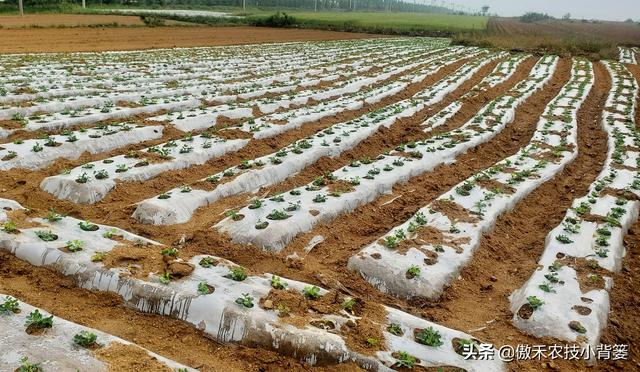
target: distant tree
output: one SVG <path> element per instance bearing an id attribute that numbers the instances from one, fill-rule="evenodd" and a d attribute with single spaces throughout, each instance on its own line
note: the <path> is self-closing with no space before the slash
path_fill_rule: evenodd
<path id="1" fill-rule="evenodd" d="M 571 18 L 571 13 L 565 13 L 567 14 L 563 15 L 562 19 L 565 20 L 570 20 Z"/>
<path id="2" fill-rule="evenodd" d="M 534 12 L 528 12 L 521 16 L 520 19 L 521 21 L 527 23 L 532 23 L 545 20 L 553 19 L 553 17 L 552 17 L 545 13 L 546 14 Z"/>
<path id="3" fill-rule="evenodd" d="M 627 19 L 623 22 L 628 23 L 634 23 L 634 20 L 630 18 Z"/>
<path id="4" fill-rule="evenodd" d="M 490 6 L 489 5 L 485 5 L 481 7 L 482 15 L 486 16 L 489 10 Z"/>

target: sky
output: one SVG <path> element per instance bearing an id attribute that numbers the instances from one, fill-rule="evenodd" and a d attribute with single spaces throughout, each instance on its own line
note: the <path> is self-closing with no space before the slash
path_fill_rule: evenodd
<path id="1" fill-rule="evenodd" d="M 556 17 L 560 17 L 567 13 L 571 13 L 572 18 L 577 18 L 611 20 L 623 21 L 629 18 L 636 20 L 640 20 L 640 0 L 453 0 L 453 2 L 460 6 L 479 8 L 484 5 L 490 5 L 489 13 L 497 13 L 502 16 L 518 16 L 528 11 L 533 11 L 547 13 Z M 430 0 L 426 1 L 430 4 Z"/>

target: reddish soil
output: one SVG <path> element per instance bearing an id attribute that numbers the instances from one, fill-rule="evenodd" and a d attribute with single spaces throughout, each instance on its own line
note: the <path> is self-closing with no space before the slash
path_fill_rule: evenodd
<path id="1" fill-rule="evenodd" d="M 144 24 L 138 16 L 102 15 L 80 14 L 28 14 L 22 17 L 18 15 L 6 15 L 0 16 L 0 26 L 5 29 L 14 28 L 57 27 L 63 26 L 66 27 L 73 27 L 97 25 L 143 26 Z"/>
<path id="2" fill-rule="evenodd" d="M 86 155 L 76 161 L 60 161 L 45 170 L 0 172 L 0 189 L 4 197 L 16 200 L 41 212 L 53 207 L 76 217 L 121 227 L 168 244 L 177 243 L 184 234 L 185 242 L 180 247 L 181 256 L 206 253 L 226 257 L 254 273 L 271 272 L 288 278 L 305 281 L 357 297 L 368 303 L 386 304 L 469 333 L 481 340 L 501 345 L 554 343 L 549 339 L 537 339 L 520 333 L 511 323 L 508 295 L 525 281 L 536 268 L 548 231 L 558 224 L 574 198 L 583 195 L 602 167 L 606 153 L 606 137 L 600 126 L 601 111 L 610 87 L 608 75 L 602 65 L 596 65 L 594 88 L 578 114 L 578 156 L 565 170 L 533 192 L 511 211 L 499 218 L 493 231 L 484 238 L 472 261 L 439 300 L 406 302 L 378 292 L 360 277 L 345 269 L 348 258 L 460 181 L 512 154 L 528 142 L 545 107 L 569 79 L 571 62 L 564 58 L 549 84 L 517 109 L 515 120 L 492 140 L 458 157 L 456 163 L 441 166 L 394 188 L 393 193 L 299 236 L 279 255 L 231 243 L 210 227 L 222 217 L 225 210 L 246 204 L 246 194 L 228 198 L 198 211 L 190 223 L 163 227 L 140 225 L 130 218 L 133 203 L 184 183 L 189 183 L 247 159 L 265 154 L 327 126 L 407 97 L 455 70 L 463 61 L 448 67 L 428 80 L 376 105 L 305 126 L 273 139 L 252 142 L 245 150 L 188 170 L 171 172 L 144 183 L 122 183 L 102 201 L 90 207 L 57 200 L 38 188 L 42 178 L 98 157 Z M 111 333 L 165 356 L 205 371 L 225 369 L 246 371 L 269 370 L 300 370 L 309 368 L 300 362 L 269 351 L 217 344 L 192 327 L 174 319 L 143 314 L 125 307 L 117 296 L 79 289 L 70 281 L 47 269 L 36 268 L 5 253 L 0 253 L 0 290 L 73 321 Z M 416 131 L 425 116 L 433 114 L 465 93 L 491 71 L 496 62 L 484 68 L 460 88 L 448 95 L 445 100 L 410 119 L 400 121 L 335 159 L 324 159 L 301 173 L 261 194 L 304 184 L 328 170 L 334 170 L 352 160 L 374 155 L 402 143 L 420 138 Z M 603 342 L 632 343 L 640 341 L 637 316 L 637 288 L 630 288 L 640 279 L 638 244 L 640 226 L 636 225 L 627 239 L 629 257 L 612 293 L 612 325 L 607 329 Z M 519 68 L 514 79 L 464 102 L 462 111 L 435 132 L 453 129 L 460 125 L 489 100 L 503 93 L 528 73 L 534 61 L 529 60 Z M 543 368 L 560 368 L 564 371 L 582 371 L 586 366 L 576 362 L 555 361 L 551 365 L 534 362 L 510 364 L 514 371 L 537 371 Z M 374 326 L 362 323 L 346 336 L 349 342 L 367 350 L 361 336 L 373 332 Z M 308 305 L 297 299 L 273 297 L 272 302 L 284 301 L 296 315 Z M 303 249 L 314 235 L 322 235 L 326 239 L 306 255 Z M 356 370 L 357 366 L 347 364 L 320 368 L 316 370 Z M 634 360 L 627 370 L 636 369 L 640 354 L 632 349 L 631 356 Z M 136 145 L 113 151 L 111 155 L 141 148 Z M 167 129 L 161 142 L 178 135 Z M 294 261 L 285 257 L 294 251 L 302 258 Z"/>
<path id="3" fill-rule="evenodd" d="M 632 370 L 640 368 L 640 348 L 636 347 L 640 344 L 640 317 L 637 316 L 637 312 L 640 307 L 640 288 L 638 284 L 640 280 L 640 223 L 635 223 L 625 239 L 625 245 L 627 252 L 622 270 L 614 276 L 614 286 L 610 294 L 611 304 L 609 325 L 605 330 L 601 342 L 607 344 L 624 344 L 629 345 L 629 361 L 609 363 L 602 368 L 607 371 Z"/>
<path id="4" fill-rule="evenodd" d="M 143 350 L 133 345 L 127 345 L 120 343 L 113 343 L 107 347 L 101 348 L 94 352 L 95 356 L 109 365 L 109 372 L 170 372 L 173 371 L 163 363 L 150 356 Z"/>
<path id="5" fill-rule="evenodd" d="M 134 50 L 160 48 L 216 46 L 222 45 L 255 44 L 278 42 L 356 39 L 378 37 L 370 34 L 294 29 L 259 28 L 255 27 L 167 27 L 145 28 L 140 27 L 116 28 L 42 28 L 20 29 L 0 29 L 0 53 L 54 52 L 95 51 L 120 50 Z"/>
<path id="6" fill-rule="evenodd" d="M 108 223 L 158 239 L 163 236 L 170 236 L 168 240 L 159 239 L 169 244 L 175 236 L 166 233 L 171 227 L 159 227 L 139 225 L 130 216 L 134 209 L 133 203 L 156 195 L 169 189 L 185 184 L 194 183 L 208 175 L 219 172 L 231 166 L 240 164 L 242 160 L 269 154 L 282 147 L 336 123 L 355 118 L 365 113 L 401 100 L 437 81 L 463 64 L 463 60 L 445 68 L 422 83 L 417 84 L 394 96 L 388 98 L 377 104 L 366 106 L 359 110 L 339 114 L 285 133 L 274 138 L 256 141 L 239 151 L 211 161 L 201 166 L 195 166 L 185 170 L 166 172 L 160 177 L 143 182 L 133 182 L 119 183 L 116 189 L 100 202 L 91 206 L 77 205 L 59 200 L 39 188 L 39 184 L 43 178 L 57 174 L 63 169 L 69 169 L 87 162 L 118 154 L 125 153 L 172 139 L 181 138 L 182 134 L 170 126 L 166 128 L 162 139 L 114 150 L 107 154 L 92 155 L 86 154 L 79 159 L 71 161 L 61 160 L 42 170 L 36 171 L 14 170 L 10 172 L 0 172 L 0 188 L 6 196 L 29 206 L 54 206 L 55 210 L 85 219 L 100 221 L 107 217 Z M 213 212 L 209 209 L 201 215 L 208 215 L 204 219 L 194 218 L 194 222 L 176 226 L 178 238 L 185 231 L 188 237 L 195 231 L 213 223 L 220 213 L 230 206 L 238 206 L 244 204 L 244 196 L 237 196 L 216 204 Z"/>
<path id="7" fill-rule="evenodd" d="M 0 252 L 0 292 L 14 296 L 35 306 L 46 309 L 55 316 L 61 317 L 89 327 L 95 328 L 135 343 L 149 350 L 206 372 L 210 372 L 224 370 L 228 371 L 301 370 L 309 367 L 297 361 L 269 351 L 229 345 L 222 345 L 208 338 L 204 334 L 193 327 L 177 320 L 161 316 L 147 315 L 123 305 L 121 299 L 117 296 L 106 293 L 97 293 L 80 289 L 70 280 L 48 269 L 35 267 L 5 252 Z M 358 368 L 349 364 L 326 368 L 318 368 L 317 371 L 352 371 Z M 123 356 L 116 356 L 108 361 L 116 361 Z"/>

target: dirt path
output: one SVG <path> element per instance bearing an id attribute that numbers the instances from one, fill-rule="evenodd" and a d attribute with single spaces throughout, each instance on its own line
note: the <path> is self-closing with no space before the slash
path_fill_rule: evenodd
<path id="1" fill-rule="evenodd" d="M 312 30 L 245 27 L 159 27 L 155 28 L 125 27 L 121 28 L 41 28 L 19 29 L 0 29 L 0 53 L 56 52 L 96 51 L 119 50 L 135 50 L 159 48 L 192 47 L 245 44 L 256 44 L 280 42 L 332 40 L 371 38 L 381 36 L 368 34 Z"/>

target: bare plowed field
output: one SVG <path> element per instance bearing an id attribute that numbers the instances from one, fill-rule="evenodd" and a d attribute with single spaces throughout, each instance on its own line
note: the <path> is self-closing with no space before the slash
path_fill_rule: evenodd
<path id="1" fill-rule="evenodd" d="M 139 16 L 102 15 L 63 14 L 28 14 L 22 17 L 18 15 L 12 16 L 4 15 L 0 17 L 0 26 L 5 29 L 10 28 L 47 27 L 55 27 L 62 26 L 71 27 L 100 25 L 115 24 L 123 26 L 140 26 L 144 25 Z"/>
<path id="2" fill-rule="evenodd" d="M 372 35 L 354 33 L 308 30 L 243 27 L 194 27 L 164 27 L 146 28 L 142 27 L 68 28 L 37 28 L 15 29 L 0 29 L 0 53 L 57 52 L 136 50 L 159 48 L 198 47 L 224 45 L 257 44 L 279 42 L 334 40 L 372 38 Z M 120 18 L 134 18 L 128 17 L 116 16 Z"/>

